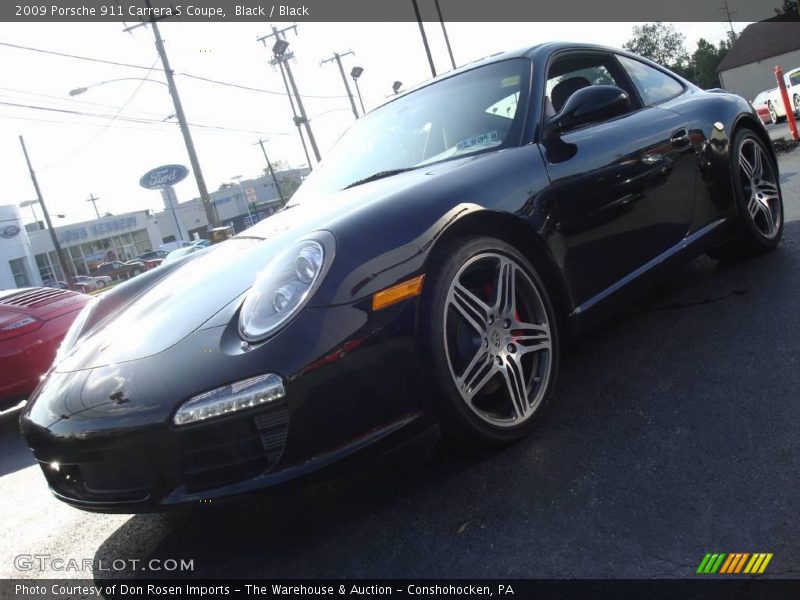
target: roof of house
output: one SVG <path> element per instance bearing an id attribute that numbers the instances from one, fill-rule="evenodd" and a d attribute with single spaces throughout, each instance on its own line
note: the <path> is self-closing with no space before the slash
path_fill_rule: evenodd
<path id="1" fill-rule="evenodd" d="M 718 66 L 718 71 L 724 71 L 743 65 L 759 61 L 800 49 L 800 22 L 796 21 L 781 22 L 777 21 L 767 21 L 754 23 L 746 27 Z M 786 69 L 794 67 L 796 65 L 781 65 Z"/>

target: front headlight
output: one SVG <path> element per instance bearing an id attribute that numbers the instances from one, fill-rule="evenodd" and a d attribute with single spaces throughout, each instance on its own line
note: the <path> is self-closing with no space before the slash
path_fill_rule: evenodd
<path id="1" fill-rule="evenodd" d="M 239 332 L 241 337 L 248 342 L 258 342 L 270 336 L 283 326 L 304 306 L 321 282 L 324 274 L 330 266 L 335 249 L 335 241 L 331 233 L 324 231 L 320 231 L 293 245 L 281 253 L 258 275 L 241 308 L 239 319 Z"/>

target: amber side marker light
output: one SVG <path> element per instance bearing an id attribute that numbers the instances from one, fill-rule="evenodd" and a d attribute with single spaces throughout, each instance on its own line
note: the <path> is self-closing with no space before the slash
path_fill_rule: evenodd
<path id="1" fill-rule="evenodd" d="M 409 298 L 419 295 L 422 291 L 425 274 L 392 286 L 374 294 L 372 300 L 372 310 L 377 311 Z"/>

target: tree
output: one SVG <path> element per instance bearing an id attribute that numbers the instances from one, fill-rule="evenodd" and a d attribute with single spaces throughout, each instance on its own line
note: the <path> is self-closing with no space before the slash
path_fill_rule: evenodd
<path id="1" fill-rule="evenodd" d="M 693 73 L 691 79 L 693 83 L 704 89 L 719 87 L 719 80 L 717 72 L 717 67 L 726 54 L 727 49 L 724 45 L 725 43 L 721 41 L 719 49 L 703 38 L 697 41 L 697 48 L 693 54 L 691 60 Z"/>
<path id="2" fill-rule="evenodd" d="M 674 25 L 656 22 L 633 27 L 632 36 L 623 46 L 625 49 L 645 57 L 684 75 L 689 63 L 689 56 L 684 44 L 685 36 L 676 30 Z"/>
<path id="3" fill-rule="evenodd" d="M 774 9 L 776 14 L 779 15 L 798 14 L 798 5 L 797 0 L 783 0 L 782 6 Z"/>
<path id="4" fill-rule="evenodd" d="M 282 171 L 286 171 L 291 169 L 288 162 L 284 159 L 278 159 L 271 162 L 272 168 L 276 174 Z M 266 175 L 270 175 L 270 171 L 268 167 L 264 167 L 262 172 Z"/>

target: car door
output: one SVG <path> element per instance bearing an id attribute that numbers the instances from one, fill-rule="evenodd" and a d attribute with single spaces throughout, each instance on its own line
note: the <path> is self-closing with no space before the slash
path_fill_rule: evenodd
<path id="1" fill-rule="evenodd" d="M 679 243 L 685 236 L 690 225 L 694 200 L 695 159 L 690 142 L 688 124 L 679 113 L 646 105 L 628 73 L 613 53 L 593 52 L 568 52 L 550 61 L 545 89 L 545 120 L 561 109 L 570 94 L 587 85 L 615 85 L 628 92 L 632 103 L 630 112 L 613 118 L 565 131 L 542 142 L 541 146 L 556 203 L 551 218 L 560 240 L 563 266 L 578 305 L 585 308 L 646 264 Z"/>

